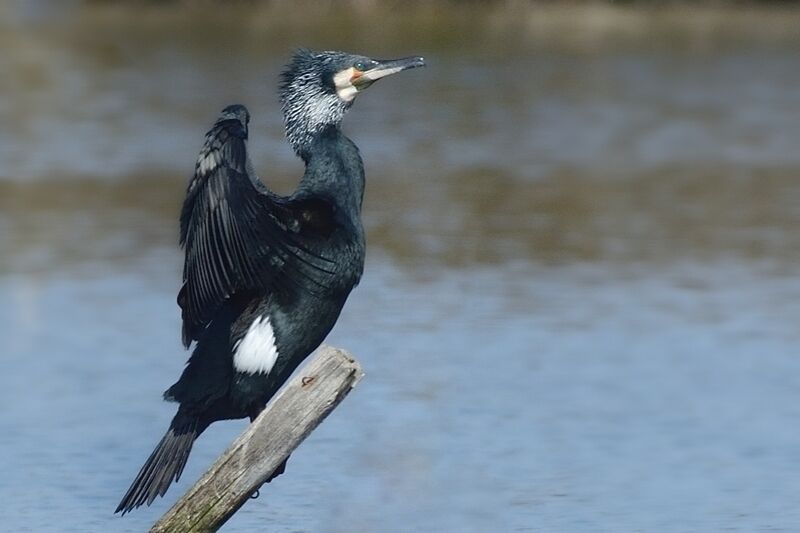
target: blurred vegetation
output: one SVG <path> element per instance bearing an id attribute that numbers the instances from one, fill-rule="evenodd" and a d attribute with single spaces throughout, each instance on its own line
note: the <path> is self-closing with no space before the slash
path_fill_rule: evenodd
<path id="1" fill-rule="evenodd" d="M 83 0 L 83 3 L 90 4 L 136 3 L 145 4 L 184 4 L 188 5 L 241 4 L 282 5 L 294 7 L 300 4 L 313 4 L 319 6 L 334 6 L 338 7 L 347 6 L 365 8 L 372 8 L 378 6 L 390 6 L 401 7 L 416 4 L 428 4 L 432 3 L 460 5 L 504 5 L 508 6 L 531 5 L 572 5 L 581 4 L 666 5 L 742 5 L 765 4 L 785 4 L 800 3 L 800 0 L 328 0 L 322 1 L 272 0 Z"/>
<path id="2" fill-rule="evenodd" d="M 492 7 L 498 9 L 508 9 L 514 12 L 526 8 L 542 8 L 586 6 L 610 6 L 623 7 L 638 6 L 650 8 L 723 7 L 744 7 L 800 5 L 800 0 L 323 0 L 319 1 L 309 0 L 80 0 L 85 4 L 101 5 L 106 4 L 175 5 L 195 6 L 246 5 L 278 9 L 305 10 L 309 8 L 322 11 L 343 9 L 364 11 L 394 9 L 399 10 L 433 6 L 472 9 L 478 7 Z"/>

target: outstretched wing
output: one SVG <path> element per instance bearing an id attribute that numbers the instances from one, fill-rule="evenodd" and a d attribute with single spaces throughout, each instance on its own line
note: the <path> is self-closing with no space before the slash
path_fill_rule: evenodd
<path id="1" fill-rule="evenodd" d="M 320 289 L 330 271 L 330 261 L 309 249 L 302 217 L 297 206 L 282 198 L 269 192 L 253 174 L 246 147 L 248 132 L 249 113 L 243 105 L 228 106 L 206 136 L 182 209 L 180 241 L 185 250 L 184 284 L 178 296 L 183 318 L 183 342 L 188 347 L 192 340 L 196 340 L 227 299 L 238 293 L 271 291 L 278 285 L 313 291 Z M 332 207 L 323 200 L 315 200 L 312 204 L 301 206 L 300 211 L 313 209 L 315 220 L 324 219 L 332 222 Z"/>

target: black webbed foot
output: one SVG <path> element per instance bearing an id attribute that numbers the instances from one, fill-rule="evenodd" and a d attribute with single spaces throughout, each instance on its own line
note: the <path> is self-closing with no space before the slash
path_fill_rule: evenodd
<path id="1" fill-rule="evenodd" d="M 288 460 L 288 456 L 276 469 L 272 474 L 265 482 L 265 483 L 269 483 L 274 479 L 285 472 L 286 466 Z"/>

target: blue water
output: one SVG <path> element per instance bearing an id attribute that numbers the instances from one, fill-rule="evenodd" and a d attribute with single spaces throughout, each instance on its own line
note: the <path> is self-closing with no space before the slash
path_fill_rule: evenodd
<path id="1" fill-rule="evenodd" d="M 333 415 L 293 454 L 288 471 L 231 519 L 230 530 L 322 531 L 640 531 L 794 530 L 800 517 L 794 498 L 800 493 L 798 432 L 800 371 L 796 318 L 800 312 L 800 281 L 752 270 L 687 265 L 660 272 L 633 272 L 622 278 L 604 268 L 498 268 L 452 273 L 419 283 L 384 261 L 373 260 L 329 342 L 349 348 L 363 363 L 367 377 Z M 4 415 L 0 422 L 0 448 L 7 460 L 1 485 L 8 530 L 55 531 L 140 531 L 153 522 L 204 470 L 243 427 L 242 421 L 217 424 L 199 440 L 183 479 L 163 499 L 122 519 L 110 514 L 129 481 L 170 420 L 173 406 L 159 402 L 159 393 L 178 375 L 183 364 L 173 294 L 164 279 L 174 274 L 165 268 L 164 276 L 99 271 L 85 279 L 6 277 L 0 288 L 7 298 L 2 310 L 5 370 L 0 377 Z M 151 261 L 177 258 L 165 252 Z"/>

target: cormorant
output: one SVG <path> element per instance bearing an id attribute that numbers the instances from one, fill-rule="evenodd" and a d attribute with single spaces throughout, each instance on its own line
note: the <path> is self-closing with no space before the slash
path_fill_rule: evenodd
<path id="1" fill-rule="evenodd" d="M 382 77 L 424 65 L 423 57 L 381 60 L 341 52 L 297 50 L 281 75 L 280 95 L 287 139 L 306 167 L 296 191 L 286 198 L 269 191 L 255 174 L 247 150 L 249 113 L 243 105 L 227 106 L 208 133 L 189 183 L 180 218 L 180 242 L 185 251 L 183 283 L 177 299 L 182 311 L 182 334 L 184 346 L 196 345 L 179 380 L 164 393 L 164 399 L 180 404 L 168 430 L 145 463 L 115 511 L 124 513 L 164 495 L 173 480 L 179 480 L 195 439 L 214 421 L 249 417 L 252 422 L 297 366 L 319 345 L 333 327 L 348 296 L 362 275 L 365 253 L 364 232 L 360 217 L 365 181 L 363 165 L 357 146 L 339 130 L 341 121 L 357 94 Z"/>

